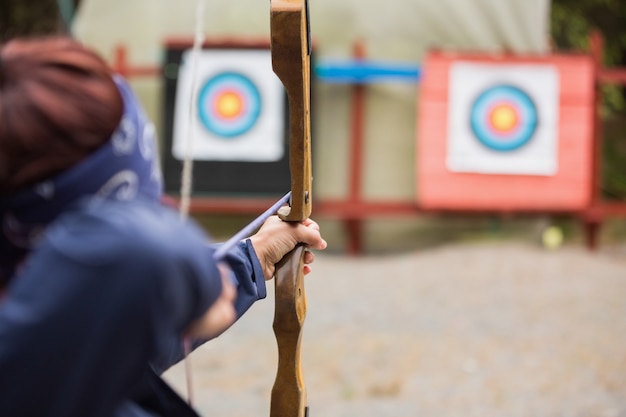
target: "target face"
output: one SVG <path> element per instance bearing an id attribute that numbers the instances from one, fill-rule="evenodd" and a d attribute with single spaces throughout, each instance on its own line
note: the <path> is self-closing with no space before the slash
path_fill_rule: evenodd
<path id="1" fill-rule="evenodd" d="M 188 151 L 194 160 L 216 161 L 275 162 L 281 159 L 285 151 L 284 147 L 285 127 L 284 121 L 285 111 L 284 89 L 280 81 L 272 71 L 270 50 L 213 50 L 207 49 L 200 53 L 197 63 L 197 74 L 194 78 L 192 51 L 188 50 L 183 53 L 177 82 L 172 147 L 172 154 L 176 159 L 184 160 Z M 194 80 L 198 84 L 197 94 L 193 92 Z"/>
<path id="2" fill-rule="evenodd" d="M 470 172 L 491 174 L 554 175 L 558 169 L 557 151 L 558 146 L 558 73 L 551 65 L 513 65 L 481 64 L 459 61 L 450 66 L 448 110 L 448 142 L 446 164 L 449 170 L 455 172 Z"/>
<path id="3" fill-rule="evenodd" d="M 212 134 L 227 139 L 239 136 L 250 130 L 256 123 L 260 114 L 262 105 L 260 92 L 253 82 L 244 75 L 237 73 L 222 73 L 206 82 L 199 92 L 198 107 L 199 117 L 204 127 Z"/>
<path id="4" fill-rule="evenodd" d="M 477 140 L 488 149 L 500 152 L 509 152 L 522 148 L 531 140 L 536 130 L 538 117 L 536 106 L 530 97 L 522 90 L 513 86 L 504 85 L 490 88 L 480 94 L 471 107 L 470 116 L 471 129 Z"/>

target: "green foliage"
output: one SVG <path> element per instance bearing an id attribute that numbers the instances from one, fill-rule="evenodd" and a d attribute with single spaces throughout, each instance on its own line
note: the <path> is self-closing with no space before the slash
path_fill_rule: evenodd
<path id="1" fill-rule="evenodd" d="M 553 0 L 551 16 L 551 31 L 553 42 L 558 50 L 589 50 L 589 35 L 594 30 L 599 30 L 604 38 L 604 65 L 609 67 L 616 66 L 626 66 L 626 2 L 622 0 Z M 624 88 L 619 86 L 604 86 L 602 91 L 604 102 L 604 114 L 610 116 L 615 113 L 626 111 L 626 102 Z"/>
<path id="2" fill-rule="evenodd" d="M 589 33 L 595 29 L 599 30 L 603 33 L 605 40 L 605 64 L 610 66 L 624 64 L 626 60 L 626 5 L 623 0 L 553 0 L 552 4 L 551 23 L 552 38 L 559 49 L 573 49 L 584 50 L 588 48 Z"/>
<path id="3" fill-rule="evenodd" d="M 594 30 L 600 30 L 604 39 L 604 49 L 603 64 L 608 67 L 626 67 L 626 2 L 622 0 L 552 0 L 551 24 L 552 38 L 556 48 L 560 50 L 588 50 L 589 34 Z M 601 185 L 603 197 L 612 200 L 626 200 L 626 87 L 617 85 L 603 85 L 601 91 L 603 104 L 601 110 L 603 139 Z"/>
<path id="4" fill-rule="evenodd" d="M 560 50 L 589 50 L 589 34 L 595 30 L 599 30 L 604 38 L 604 65 L 609 67 L 626 65 L 626 5 L 623 0 L 553 0 L 552 5 L 551 24 L 552 38 L 556 47 Z M 617 86 L 604 86 L 602 90 L 605 116 L 626 110 L 626 95 L 623 87 Z"/>
<path id="5" fill-rule="evenodd" d="M 601 189 L 605 199 L 626 201 L 626 159 L 626 118 L 622 115 L 614 115 L 604 121 L 603 126 L 603 149 L 602 156 L 603 162 L 601 176 Z"/>
<path id="6" fill-rule="evenodd" d="M 25 36 L 54 33 L 60 30 L 61 27 L 56 0 L 0 0 L 0 42 L 16 36 Z"/>

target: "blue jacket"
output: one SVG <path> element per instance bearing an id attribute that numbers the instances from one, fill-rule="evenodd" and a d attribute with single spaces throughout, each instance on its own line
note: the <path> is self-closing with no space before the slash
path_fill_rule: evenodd
<path id="1" fill-rule="evenodd" d="M 181 336 L 185 328 L 211 305 L 221 290 L 221 283 L 207 235 L 192 222 L 182 222 L 174 211 L 152 202 L 93 201 L 63 215 L 49 227 L 37 248 L 27 259 L 0 302 L 0 416 L 21 417 L 102 417 L 193 416 L 197 415 L 160 379 L 159 374 L 182 358 Z M 231 252 L 226 260 L 234 272 L 238 288 L 236 307 L 239 317 L 257 300 L 265 297 L 266 291 L 262 268 L 248 240 Z"/>

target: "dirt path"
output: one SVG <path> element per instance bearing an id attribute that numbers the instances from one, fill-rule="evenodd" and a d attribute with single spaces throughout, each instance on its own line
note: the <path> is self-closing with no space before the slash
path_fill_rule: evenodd
<path id="1" fill-rule="evenodd" d="M 409 417 L 413 416 L 550 417 L 626 417 L 626 254 L 614 252 L 589 253 L 579 247 L 562 248 L 554 253 L 516 242 L 450 246 L 396 256 L 349 258 L 319 254 L 313 275 L 307 278 L 308 312 L 304 335 L 303 364 L 311 417 Z M 273 297 L 271 290 L 267 301 L 258 303 L 226 334 L 197 351 L 191 357 L 197 407 L 204 416 L 238 417 L 269 416 L 269 396 L 276 367 L 276 349 L 272 331 Z M 166 378 L 184 392 L 182 366 L 178 366 L 167 372 Z"/>

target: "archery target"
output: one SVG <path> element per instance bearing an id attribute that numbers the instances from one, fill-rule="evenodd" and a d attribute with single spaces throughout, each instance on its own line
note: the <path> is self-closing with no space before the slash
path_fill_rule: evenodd
<path id="1" fill-rule="evenodd" d="M 212 134 L 226 139 L 235 138 L 248 132 L 256 123 L 260 115 L 262 103 L 259 90 L 249 78 L 239 73 L 232 72 L 219 74 L 206 82 L 199 92 L 197 107 L 199 117 L 204 127 Z"/>
<path id="2" fill-rule="evenodd" d="M 448 139 L 447 168 L 454 172 L 471 172 L 489 174 L 554 175 L 558 169 L 558 73 L 551 65 L 494 65 L 463 62 L 455 62 L 450 69 L 449 92 Z"/>
<path id="3" fill-rule="evenodd" d="M 284 121 L 285 107 L 283 86 L 272 71 L 270 51 L 266 50 L 203 50 L 197 61 L 197 93 L 193 93 L 194 71 L 192 64 L 192 50 L 185 50 L 182 56 L 175 102 L 172 152 L 175 158 L 183 160 L 190 147 L 192 159 L 210 161 L 232 161 L 275 162 L 283 157 L 285 128 Z"/>

